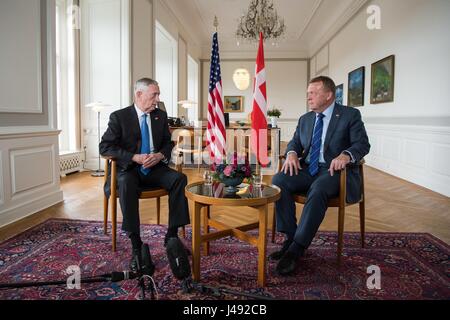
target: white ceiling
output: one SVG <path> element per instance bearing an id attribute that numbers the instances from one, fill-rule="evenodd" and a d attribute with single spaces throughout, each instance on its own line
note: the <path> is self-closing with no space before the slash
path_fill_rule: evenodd
<path id="1" fill-rule="evenodd" d="M 265 56 L 280 57 L 286 56 L 303 57 L 310 57 L 314 54 L 365 4 L 368 0 L 272 0 L 279 16 L 284 18 L 286 29 L 286 37 L 275 46 L 268 41 L 265 45 Z M 221 56 L 234 57 L 241 57 L 247 53 L 254 55 L 255 45 L 238 44 L 235 34 L 240 17 L 247 11 L 250 0 L 165 0 L 165 2 L 197 42 L 201 48 L 203 57 L 209 56 L 211 41 L 211 35 L 215 30 L 213 26 L 214 15 L 218 17 L 219 24 L 218 31 Z"/>

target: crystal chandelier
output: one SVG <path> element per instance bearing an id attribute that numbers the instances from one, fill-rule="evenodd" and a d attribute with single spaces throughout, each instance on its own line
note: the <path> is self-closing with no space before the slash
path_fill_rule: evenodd
<path id="1" fill-rule="evenodd" d="M 273 2 L 269 0 L 252 0 L 249 6 L 247 13 L 241 17 L 236 34 L 237 38 L 248 42 L 258 41 L 260 32 L 264 34 L 264 39 L 276 40 L 284 34 L 286 29 L 283 19 L 278 16 L 277 12 L 274 8 Z"/>

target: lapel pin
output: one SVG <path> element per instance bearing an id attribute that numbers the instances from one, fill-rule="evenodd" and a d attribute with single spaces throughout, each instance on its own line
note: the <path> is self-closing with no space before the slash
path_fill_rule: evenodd
<path id="1" fill-rule="evenodd" d="M 159 120 L 159 117 L 155 117 L 154 120 Z"/>

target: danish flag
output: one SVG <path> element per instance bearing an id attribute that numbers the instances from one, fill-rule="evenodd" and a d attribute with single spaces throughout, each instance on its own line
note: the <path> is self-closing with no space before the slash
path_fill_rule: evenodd
<path id="1" fill-rule="evenodd" d="M 251 117 L 252 121 L 251 140 L 251 151 L 256 154 L 257 159 L 262 166 L 266 166 L 269 162 L 267 154 L 267 122 L 266 118 L 267 114 L 267 104 L 266 83 L 266 79 L 264 59 L 263 39 L 263 35 L 261 31 L 259 41 L 259 46 L 256 61 L 254 84 L 253 103 L 253 107 Z"/>

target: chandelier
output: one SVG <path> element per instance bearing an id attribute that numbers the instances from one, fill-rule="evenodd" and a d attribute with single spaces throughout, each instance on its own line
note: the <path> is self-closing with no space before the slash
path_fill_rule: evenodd
<path id="1" fill-rule="evenodd" d="M 264 39 L 269 39 L 276 40 L 285 33 L 286 28 L 283 19 L 278 16 L 277 12 L 274 8 L 273 2 L 269 0 L 252 0 L 249 6 L 247 13 L 241 17 L 236 34 L 237 38 L 246 41 L 258 41 L 260 32 L 264 34 Z"/>

